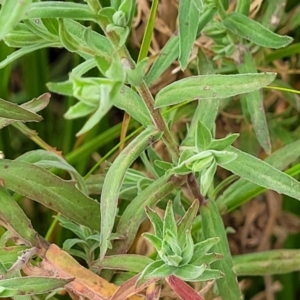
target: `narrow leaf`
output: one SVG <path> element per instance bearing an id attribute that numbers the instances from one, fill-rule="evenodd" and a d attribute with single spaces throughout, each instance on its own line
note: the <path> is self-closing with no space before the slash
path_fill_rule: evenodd
<path id="1" fill-rule="evenodd" d="M 146 207 L 146 213 L 150 221 L 151 222 L 154 229 L 154 232 L 157 237 L 161 239 L 163 239 L 163 222 L 161 218 L 159 217 L 157 213 L 150 208 L 148 207 Z"/>
<path id="2" fill-rule="evenodd" d="M 168 201 L 163 222 L 163 236 L 165 237 L 168 232 L 169 231 L 175 235 L 176 238 L 177 236 L 177 226 L 173 210 L 172 201 Z"/>
<path id="3" fill-rule="evenodd" d="M 185 247 L 183 248 L 182 255 L 181 254 L 182 258 L 181 265 L 183 265 L 188 264 L 193 256 L 194 248 L 194 244 L 192 236 L 190 231 L 186 231 L 186 240 Z"/>
<path id="4" fill-rule="evenodd" d="M 224 26 L 241 37 L 246 39 L 260 46 L 270 48 L 275 48 L 275 49 L 279 48 L 284 47 L 291 43 L 293 40 L 292 38 L 287 36 L 283 36 L 276 34 L 265 27 L 258 22 L 240 13 L 233 12 L 228 14 L 223 21 Z"/>
<path id="5" fill-rule="evenodd" d="M 33 113 L 35 113 L 41 110 L 47 106 L 49 102 L 50 98 L 50 94 L 48 93 L 46 93 L 37 98 L 32 99 L 32 100 L 25 103 L 19 106 Z M 14 122 L 15 122 L 15 120 L 3 118 L 0 118 L 0 128 L 2 128 Z"/>
<path id="6" fill-rule="evenodd" d="M 126 171 L 139 155 L 149 146 L 149 141 L 151 144 L 153 137 L 155 140 L 158 136 L 158 131 L 150 127 L 138 136 L 124 149 L 111 166 L 105 178 L 102 191 L 101 200 L 101 235 L 100 260 L 102 260 L 105 254 L 108 247 L 108 241 L 114 224 L 115 218 L 117 212 L 117 208 L 119 193 Z"/>
<path id="7" fill-rule="evenodd" d="M 51 82 L 47 83 L 47 88 L 52 92 L 63 95 L 68 96 L 73 96 L 73 83 L 70 81 L 66 81 L 62 82 Z M 82 73 L 81 75 L 77 75 L 79 76 L 83 75 Z"/>
<path id="8" fill-rule="evenodd" d="M 224 257 L 220 260 L 215 261 L 211 265 L 212 268 L 222 271 L 225 275 L 224 278 L 217 279 L 217 284 L 220 294 L 225 299 L 242 299 L 241 292 L 238 285 L 236 275 L 233 270 L 233 264 L 231 255 L 225 230 L 222 219 L 219 213 L 216 205 L 214 201 L 209 200 L 208 202 L 201 206 L 200 210 L 202 218 L 202 232 L 205 239 L 208 239 L 213 237 L 217 237 L 220 239 L 219 242 L 212 247 L 212 251 L 218 253 L 222 254 Z"/>
<path id="9" fill-rule="evenodd" d="M 38 121 L 42 120 L 42 117 L 13 103 L 0 99 L 0 116 L 1 118 L 5 118 L 15 120 L 26 122 L 33 121 Z"/>
<path id="10" fill-rule="evenodd" d="M 153 245 L 157 252 L 159 252 L 161 250 L 163 243 L 163 241 L 161 239 L 154 235 L 150 233 L 144 233 L 142 236 L 145 238 Z"/>
<path id="11" fill-rule="evenodd" d="M 227 188 L 222 195 L 218 197 L 217 202 L 220 211 L 223 213 L 231 211 L 252 198 L 263 192 L 265 189 L 245 179 L 241 178 Z M 300 140 L 298 140 L 285 146 L 276 151 L 266 158 L 265 162 L 270 165 L 277 169 L 282 170 L 295 161 L 299 157 L 300 149 Z"/>
<path id="12" fill-rule="evenodd" d="M 205 269 L 206 268 L 202 265 L 198 266 L 188 264 L 181 267 L 178 267 L 174 275 L 181 279 L 185 281 L 190 281 L 201 276 Z"/>
<path id="13" fill-rule="evenodd" d="M 108 39 L 104 36 L 92 30 L 90 32 L 90 38 L 89 40 L 90 44 L 86 44 L 85 37 L 85 32 L 87 31 L 87 27 L 83 25 L 71 18 L 72 19 L 64 19 L 64 25 L 67 31 L 78 39 L 83 44 L 92 49 L 92 51 L 96 53 L 97 54 L 101 55 L 104 53 L 111 55 L 112 52 L 113 54 L 113 49 L 112 45 Z M 68 4 L 76 4 L 74 3 L 61 2 L 59 3 Z M 49 3 L 48 1 L 46 2 L 38 2 L 41 3 L 45 3 L 45 4 Z M 53 2 L 56 3 L 58 2 Z"/>
<path id="14" fill-rule="evenodd" d="M 300 250 L 293 250 L 284 249 L 280 250 L 265 251 L 256 253 L 245 254 L 236 256 L 233 257 L 234 269 L 238 276 L 263 276 L 277 274 L 284 274 L 294 272 L 300 270 Z"/>
<path id="15" fill-rule="evenodd" d="M 31 4 L 32 0 L 4 0 L 4 2 L 2 2 L 2 6 L 0 12 L 0 40 L 2 40 L 4 36 L 12 30 L 17 23 L 21 20 L 29 5 Z"/>
<path id="16" fill-rule="evenodd" d="M 199 18 L 200 12 L 195 2 L 197 1 L 187 1 L 181 0 L 179 3 L 179 35 L 179 59 L 181 70 L 185 70 L 188 64 L 188 60 L 190 56 L 197 35 Z"/>
<path id="17" fill-rule="evenodd" d="M 212 140 L 212 136 L 210 130 L 200 121 L 199 121 L 196 129 L 195 142 L 195 146 L 197 147 L 199 151 L 203 151 L 208 149 L 210 145 Z"/>
<path id="18" fill-rule="evenodd" d="M 65 118 L 69 120 L 70 120 L 83 117 L 89 115 L 94 112 L 97 108 L 97 107 L 90 105 L 80 101 L 81 102 L 78 102 L 74 105 L 70 107 L 64 115 Z"/>
<path id="19" fill-rule="evenodd" d="M 229 75 L 202 75 L 189 77 L 178 81 L 171 84 L 162 89 L 156 96 L 155 107 L 159 107 L 177 104 L 187 100 L 206 99 L 212 99 L 225 98 L 257 90 L 264 86 L 265 86 L 272 82 L 275 77 L 275 73 L 262 73 L 258 74 L 251 74 Z"/>
<path id="20" fill-rule="evenodd" d="M 202 171 L 201 173 L 200 180 L 201 194 L 205 197 L 209 189 L 213 182 L 215 172 L 216 172 L 217 167 L 217 163 L 215 162 L 213 162 L 207 169 Z"/>
<path id="21" fill-rule="evenodd" d="M 204 300 L 192 287 L 179 278 L 174 275 L 172 275 L 168 277 L 167 276 L 166 280 L 169 285 L 172 289 L 181 299 L 188 300 Z"/>
<path id="22" fill-rule="evenodd" d="M 100 217 L 99 210 L 99 204 L 79 191 L 75 186 L 75 182 L 71 181 L 65 181 L 42 168 L 28 163 L 2 159 L 0 162 L 0 176 L 4 182 L 5 187 L 24 196 L 34 200 L 55 211 L 59 212 L 68 219 L 80 224 L 84 225 L 94 230 L 99 230 Z"/>
<path id="23" fill-rule="evenodd" d="M 143 271 L 140 276 L 136 283 L 136 287 L 137 287 L 143 284 L 147 279 L 148 275 L 154 271 L 155 270 L 165 265 L 164 262 L 159 260 L 160 261 L 154 261 L 148 265 L 147 266 Z M 157 278 L 159 278 L 158 276 Z"/>
<path id="24" fill-rule="evenodd" d="M 153 262 L 154 261 L 146 256 L 131 254 L 125 254 L 123 255 L 115 255 L 107 256 L 100 262 L 98 261 L 93 264 L 93 267 L 105 268 L 108 269 L 121 270 L 133 272 L 140 272 L 144 270 L 146 266 Z"/>
<path id="25" fill-rule="evenodd" d="M 215 245 L 219 242 L 220 239 L 217 237 L 212 237 L 205 239 L 205 240 L 194 245 L 194 254 L 190 262 L 192 264 L 201 264 L 201 257 L 205 256 L 206 255 L 208 250 L 209 250 Z"/>
<path id="26" fill-rule="evenodd" d="M 216 253 L 209 253 L 204 255 L 202 254 L 192 262 L 193 261 L 189 262 L 194 265 L 199 265 L 203 264 L 210 265 L 211 263 L 215 261 L 223 258 L 223 255 Z M 194 256 L 196 256 L 195 254 Z"/>
<path id="27" fill-rule="evenodd" d="M 164 278 L 174 273 L 177 268 L 172 266 L 166 265 L 168 264 L 163 264 L 163 265 L 157 268 L 156 268 L 150 272 L 148 269 L 148 274 L 145 275 L 145 278 L 148 279 L 160 277 L 158 278 Z"/>
<path id="28" fill-rule="evenodd" d="M 52 1 L 45 2 L 35 2 L 31 4 L 26 13 L 25 18 L 29 19 L 44 18 L 67 18 L 75 20 L 85 20 L 96 21 L 96 15 L 91 11 L 87 5 L 72 2 Z"/>
<path id="29" fill-rule="evenodd" d="M 23 56 L 27 54 L 35 51 L 39 49 L 46 48 L 55 47 L 59 47 L 61 46 L 60 43 L 48 42 L 43 42 L 45 43 L 41 43 L 32 45 L 25 47 L 24 47 L 13 52 L 9 55 L 4 60 L 0 62 L 0 69 L 1 69 L 5 67 L 14 61 Z"/>
<path id="30" fill-rule="evenodd" d="M 62 157 L 55 153 L 40 149 L 38 150 L 30 151 L 25 153 L 17 158 L 16 160 L 34 164 L 38 166 L 42 167 L 46 169 L 56 168 L 67 171 L 71 175 L 72 179 L 76 180 L 79 188 L 83 193 L 87 194 L 87 189 L 85 185 L 84 181 L 81 175 L 77 171 L 74 167 L 67 163 Z"/>
<path id="31" fill-rule="evenodd" d="M 16 202 L 14 198 L 10 196 L 10 195 L 3 186 L 0 185 L 0 202 L 1 206 L 0 215 L 0 224 L 8 230 L 17 237 L 21 238 L 25 244 L 38 247 L 39 245 L 38 235 L 33 228 L 31 223 L 23 211 L 20 207 Z"/>
<path id="32" fill-rule="evenodd" d="M 221 166 L 226 169 L 241 177 L 250 181 L 258 185 L 275 191 L 279 193 L 285 194 L 293 198 L 300 200 L 300 183 L 296 180 L 290 176 L 285 173 L 278 170 L 272 166 L 265 162 L 257 158 L 239 150 L 230 146 L 226 149 L 236 154 L 237 154 L 237 158 L 228 164 L 224 164 L 220 163 Z"/>
<path id="33" fill-rule="evenodd" d="M 67 284 L 73 280 L 73 278 L 65 279 L 56 278 L 42 277 L 35 277 L 21 277 L 6 279 L 2 279 L 0 282 L 0 297 L 11 297 L 17 295 L 29 295 L 42 294 L 50 292 L 59 288 L 63 288 Z"/>
<path id="34" fill-rule="evenodd" d="M 265 114 L 262 95 L 260 91 L 254 91 L 242 96 L 246 102 L 247 107 L 249 112 L 254 129 L 257 138 L 261 146 L 267 154 L 271 154 L 271 143 Z M 256 67 L 254 63 L 253 59 L 250 53 L 247 50 L 244 54 L 243 64 L 238 65 L 238 69 L 240 73 L 257 73 Z"/>
<path id="35" fill-rule="evenodd" d="M 145 78 L 145 80 L 148 86 L 149 86 L 156 81 L 163 72 L 175 61 L 178 56 L 179 50 L 179 39 L 178 35 L 174 34 L 168 41 L 161 51 L 159 55 L 154 62 L 151 68 Z"/>
<path id="36" fill-rule="evenodd" d="M 210 146 L 210 149 L 215 150 L 223 151 L 221 150 L 223 150 L 234 142 L 239 136 L 239 134 L 230 134 L 225 137 L 226 138 L 218 139 L 213 139 Z"/>
<path id="37" fill-rule="evenodd" d="M 21 23 L 19 23 L 14 29 L 7 34 L 5 36 L 3 40 L 7 46 L 16 48 L 20 48 L 28 46 L 33 45 L 39 44 L 44 42 L 44 39 L 32 32 L 25 24 Z M 57 39 L 55 39 L 54 42 L 57 42 Z M 53 41 L 53 39 L 50 40 Z"/>
<path id="38" fill-rule="evenodd" d="M 193 223 L 198 211 L 199 207 L 199 201 L 196 199 L 188 209 L 185 214 L 179 222 L 178 227 L 178 235 L 179 245 L 183 245 L 185 241 L 185 237 L 186 233 L 187 230 L 191 230 Z"/>
<path id="39" fill-rule="evenodd" d="M 197 282 L 198 281 L 208 281 L 218 279 L 224 277 L 224 273 L 218 270 L 212 269 L 205 269 L 203 273 L 197 278 L 196 277 L 193 281 Z"/>
<path id="40" fill-rule="evenodd" d="M 123 85 L 120 90 L 114 101 L 114 106 L 127 112 L 132 118 L 136 120 L 140 123 L 145 127 L 149 126 L 151 123 L 151 118 L 146 106 L 145 105 L 140 96 L 132 89 L 124 85 Z"/>

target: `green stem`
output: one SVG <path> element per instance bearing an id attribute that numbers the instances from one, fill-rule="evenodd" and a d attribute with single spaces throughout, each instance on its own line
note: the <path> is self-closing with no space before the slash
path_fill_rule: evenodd
<path id="1" fill-rule="evenodd" d="M 179 150 L 177 144 L 167 126 L 159 110 L 154 108 L 154 100 L 150 91 L 144 81 L 140 84 L 140 85 L 136 87 L 136 89 L 144 101 L 150 113 L 152 120 L 153 124 L 157 127 L 156 128 L 164 133 L 162 138 L 166 145 L 171 155 L 173 162 L 177 162 L 178 160 L 179 154 Z"/>

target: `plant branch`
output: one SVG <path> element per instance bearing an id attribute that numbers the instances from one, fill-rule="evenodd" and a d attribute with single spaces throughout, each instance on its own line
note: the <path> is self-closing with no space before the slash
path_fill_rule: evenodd
<path id="1" fill-rule="evenodd" d="M 161 114 L 159 109 L 154 109 L 154 100 L 152 95 L 148 87 L 143 80 L 139 85 L 135 86 L 137 91 L 143 100 L 151 116 L 153 124 L 159 131 L 163 132 L 162 138 L 171 156 L 173 162 L 176 163 L 179 158 L 179 148 L 177 143 L 171 133 L 166 123 Z M 120 59 L 126 60 L 126 62 L 131 69 L 134 69 L 136 65 L 134 61 L 129 53 L 125 45 L 119 47 L 119 38 L 115 32 L 111 31 L 107 31 L 106 29 L 109 24 L 103 19 L 98 18 L 98 22 L 107 37 L 113 45 Z M 204 199 L 201 194 L 200 189 L 194 174 L 192 172 L 188 177 L 187 185 L 194 198 L 199 200 L 200 205 L 204 203 Z"/>

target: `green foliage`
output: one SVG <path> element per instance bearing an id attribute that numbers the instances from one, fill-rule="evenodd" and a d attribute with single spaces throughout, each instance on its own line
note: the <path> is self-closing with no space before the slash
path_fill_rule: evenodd
<path id="1" fill-rule="evenodd" d="M 146 266 L 137 282 L 138 285 L 149 279 L 156 278 L 163 278 L 173 275 L 185 281 L 203 281 L 220 278 L 224 275 L 217 270 L 208 269 L 209 265 L 215 260 L 219 258 L 217 255 L 211 255 L 207 252 L 214 244 L 218 242 L 218 238 L 213 238 L 194 244 L 190 231 L 193 220 L 191 217 L 196 215 L 192 212 L 198 210 L 198 206 L 196 201 L 192 204 L 191 208 L 183 217 L 180 221 L 182 227 L 184 223 L 186 231 L 180 231 L 180 235 L 178 235 L 177 226 L 174 216 L 171 202 L 169 200 L 166 210 L 165 215 L 163 220 L 152 210 L 148 208 L 146 212 L 154 228 L 154 234 L 146 233 L 143 236 L 152 243 L 156 250 L 158 255 L 157 259 Z"/>
<path id="2" fill-rule="evenodd" d="M 299 250 L 279 250 L 234 256 L 230 252 L 228 239 L 221 215 L 230 212 L 268 189 L 291 198 L 300 200 L 300 182 L 291 176 L 299 175 L 299 130 L 297 113 L 300 109 L 300 99 L 296 92 L 286 94 L 284 105 L 276 108 L 272 96 L 267 107 L 265 98 L 273 87 L 264 88 L 271 83 L 282 93 L 290 91 L 292 84 L 276 78 L 276 73 L 257 70 L 274 68 L 273 60 L 298 54 L 299 50 L 291 37 L 279 34 L 275 26 L 296 38 L 299 23 L 298 4 L 292 10 L 293 19 L 288 20 L 280 3 L 266 1 L 255 19 L 249 17 L 250 1 L 239 0 L 232 12 L 228 0 L 178 1 L 178 29 L 168 40 L 157 56 L 152 56 L 150 51 L 159 2 L 153 0 L 139 53 L 134 53 L 129 40 L 137 10 L 134 0 L 114 1 L 86 0 L 79 3 L 72 1 L 28 1 L 2 0 L 0 13 L 1 69 L 4 85 L 9 81 L 9 72 L 15 78 L 24 72 L 22 91 L 1 91 L 0 110 L 1 145 L 5 156 L 0 162 L 0 298 L 43 299 L 63 287 L 74 298 L 124 299 L 163 278 L 181 299 L 202 299 L 195 287 L 185 283 L 215 280 L 209 297 L 219 296 L 223 299 L 243 299 L 237 280 L 239 276 L 259 276 L 288 273 L 299 270 Z M 32 67 L 26 60 L 31 52 L 38 50 L 45 59 L 47 48 L 65 49 L 67 53 L 48 66 L 46 60 L 37 61 L 33 73 L 40 71 L 49 91 L 61 95 L 63 100 L 49 103 L 50 94 L 46 93 L 29 100 L 35 92 L 34 85 L 26 76 Z M 231 107 L 237 110 L 240 102 L 242 114 L 240 133 L 220 133 L 218 115 Z M 57 213 L 53 222 L 45 218 L 42 231 L 34 218 L 22 210 L 26 197 Z M 152 86 L 176 60 L 186 76 L 168 84 L 160 84 L 156 96 L 151 93 Z M 146 232 L 141 235 L 155 248 L 150 257 L 133 252 L 147 216 L 154 229 L 154 233 Z M 205 47 L 197 42 L 205 34 L 212 44 L 208 57 Z M 124 112 L 123 124 L 110 113 L 114 107 Z M 175 129 L 182 117 L 192 120 L 186 129 Z M 78 265 L 68 254 L 84 259 L 87 268 Z M 88 285 L 98 279 L 103 287 L 102 291 Z M 102 165 L 117 149 L 121 150 L 113 161 Z M 231 171 L 234 177 L 219 176 L 220 169 Z M 56 256 L 57 247 L 49 242 L 62 245 L 65 251 Z M 26 145 L 28 139 L 39 146 L 32 151 L 33 145 Z M 117 278 L 120 269 L 128 280 Z M 262 149 L 266 154 L 257 157 L 258 149 Z M 63 110 L 65 121 L 56 115 Z M 113 284 L 124 281 L 119 290 Z M 162 218 L 157 211 L 157 207 L 164 211 Z M 251 131 L 247 137 L 244 127 Z M 18 48 L 11 53 L 8 48 Z M 63 228 L 59 233 L 57 223 Z M 100 165 L 99 172 L 92 175 Z"/>

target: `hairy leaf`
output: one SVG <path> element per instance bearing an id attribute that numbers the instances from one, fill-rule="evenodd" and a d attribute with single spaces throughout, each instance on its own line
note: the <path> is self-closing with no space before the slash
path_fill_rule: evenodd
<path id="1" fill-rule="evenodd" d="M 67 218 L 79 224 L 85 225 L 93 230 L 99 230 L 100 218 L 100 208 L 98 203 L 81 192 L 75 187 L 75 182 L 71 181 L 65 181 L 42 168 L 29 163 L 8 160 L 3 158 L 0 162 L 0 177 L 3 181 L 5 187 L 24 196 L 34 200 L 55 211 L 59 212 Z"/>
<path id="2" fill-rule="evenodd" d="M 275 77 L 275 73 L 261 73 L 259 74 L 224 75 L 202 75 L 189 77 L 178 81 L 171 84 L 162 89 L 156 96 L 155 107 L 160 107 L 177 104 L 187 100 L 206 99 L 212 99 L 225 98 L 257 90 L 264 86 L 265 86 L 272 82 Z"/>

